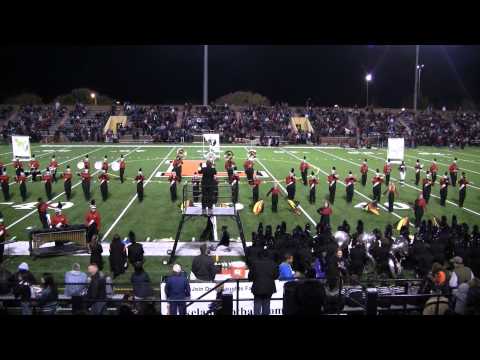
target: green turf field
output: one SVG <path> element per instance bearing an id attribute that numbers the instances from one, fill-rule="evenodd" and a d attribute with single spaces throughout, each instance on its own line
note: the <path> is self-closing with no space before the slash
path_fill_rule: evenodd
<path id="1" fill-rule="evenodd" d="M 173 159 L 178 148 L 184 147 L 187 152 L 187 159 L 202 159 L 202 146 L 162 145 L 137 146 L 133 145 L 36 145 L 31 146 L 41 164 L 41 168 L 45 168 L 54 152 L 60 165 L 57 173 L 62 173 L 68 163 L 76 173 L 76 165 L 88 152 L 92 166 L 106 154 L 111 162 L 124 154 L 127 163 L 126 178 L 135 177 L 138 168 L 142 168 L 146 179 L 152 179 L 145 185 L 145 198 L 142 204 L 135 198 L 136 186 L 130 179 L 123 184 L 113 176 L 109 186 L 110 197 L 106 202 L 102 202 L 98 181 L 92 184 L 92 197 L 97 200 L 97 208 L 102 218 L 101 234 L 106 235 L 105 241 L 109 241 L 115 233 L 126 236 L 129 230 L 135 230 L 138 241 L 152 241 L 162 239 L 174 238 L 181 214 L 179 206 L 182 197 L 175 203 L 170 202 L 168 185 L 165 179 L 157 178 L 155 174 L 168 168 L 167 160 Z M 260 199 L 264 198 L 272 184 L 268 181 L 279 180 L 284 187 L 284 179 L 290 169 L 294 167 L 298 178 L 300 161 L 305 155 L 310 164 L 319 169 L 320 184 L 317 189 L 317 205 L 308 204 L 308 189 L 298 181 L 296 199 L 300 201 L 302 209 L 301 215 L 293 215 L 285 201 L 279 201 L 279 212 L 273 215 L 270 209 L 270 198 L 266 199 L 265 211 L 258 217 L 251 213 L 251 190 L 245 179 L 241 180 L 239 202 L 246 206 L 240 213 L 246 237 L 250 242 L 250 233 L 256 230 L 259 222 L 275 226 L 285 220 L 290 231 L 295 224 L 303 226 L 309 222 L 313 224 L 320 219 L 316 211 L 328 192 L 326 177 L 332 166 L 336 166 L 340 179 L 344 179 L 350 169 L 360 179 L 359 167 L 362 160 L 367 157 L 370 171 L 367 186 L 363 187 L 357 182 L 353 203 L 348 205 L 345 201 L 345 188 L 340 182 L 337 186 L 337 196 L 333 207 L 332 226 L 337 227 L 345 218 L 354 229 L 357 219 L 362 219 L 368 231 L 378 226 L 382 231 L 387 223 L 393 223 L 403 216 L 413 217 L 413 210 L 396 210 L 391 214 L 382 209 L 379 216 L 367 213 L 354 206 L 361 202 L 368 201 L 372 195 L 371 179 L 376 168 L 382 170 L 386 155 L 386 149 L 357 150 L 353 149 L 299 147 L 257 148 L 256 169 L 265 171 L 269 177 L 260 187 Z M 467 196 L 463 210 L 458 207 L 458 187 L 449 189 L 446 208 L 439 206 L 439 184 L 432 189 L 432 197 L 426 211 L 425 218 L 457 215 L 459 222 L 466 222 L 471 225 L 477 224 L 480 217 L 480 149 L 450 150 L 446 148 L 422 147 L 406 150 L 407 184 L 399 189 L 400 194 L 396 201 L 412 206 L 420 188 L 415 187 L 413 167 L 416 159 L 420 158 L 425 170 L 436 156 L 441 175 L 456 156 L 461 170 L 466 172 L 471 185 L 467 191 Z M 34 204 L 22 205 L 18 185 L 12 184 L 10 188 L 13 204 L 4 203 L 3 197 L 0 193 L 0 205 L 10 236 L 16 236 L 18 240 L 27 240 L 27 228 L 41 226 Z M 72 206 L 63 210 L 71 224 L 83 223 L 89 205 L 84 199 L 79 179 L 76 174 L 72 182 L 73 190 Z M 206 221 L 202 218 L 187 223 L 180 241 L 191 241 L 192 237 L 198 238 Z M 29 202 L 35 203 L 39 196 L 46 198 L 43 182 L 28 183 Z M 10 146 L 2 145 L 0 149 L 0 159 L 7 167 L 12 183 L 14 174 Z M 247 154 L 246 146 L 222 146 L 222 153 L 229 149 L 234 152 L 236 162 L 240 169 Z M 65 260 L 53 259 L 36 260 L 45 264 L 46 269 L 68 267 Z M 63 192 L 63 180 L 53 184 L 54 201 L 67 201 Z M 233 238 L 239 237 L 234 221 L 220 219 L 217 226 L 219 232 L 222 224 L 227 224 Z M 392 180 L 398 179 L 398 165 L 393 165 Z M 217 168 L 223 172 L 224 160 L 218 159 Z M 388 199 L 382 193 L 382 203 Z"/>

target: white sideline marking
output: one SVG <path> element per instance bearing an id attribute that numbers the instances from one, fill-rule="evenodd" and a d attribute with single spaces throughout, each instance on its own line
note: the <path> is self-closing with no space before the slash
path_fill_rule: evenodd
<path id="1" fill-rule="evenodd" d="M 138 196 L 137 192 L 135 194 L 131 199 L 127 205 L 109 228 L 104 235 L 101 240 L 102 242 L 106 239 L 113 229 L 125 214 L 129 208 L 131 206 Z M 164 165 L 164 162 L 172 152 L 175 148 L 174 146 L 167 154 L 164 158 L 157 166 L 146 181 L 144 185 L 144 188 L 148 185 L 151 180 L 161 166 Z"/>

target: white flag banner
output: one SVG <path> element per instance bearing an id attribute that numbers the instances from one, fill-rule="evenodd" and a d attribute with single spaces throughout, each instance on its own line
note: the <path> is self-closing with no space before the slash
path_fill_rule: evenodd
<path id="1" fill-rule="evenodd" d="M 404 138 L 389 138 L 388 141 L 388 146 L 387 159 L 392 159 L 390 160 L 394 163 L 402 163 L 400 162 L 404 160 L 404 153 L 405 149 Z"/>
<path id="2" fill-rule="evenodd" d="M 203 134 L 203 149 L 204 157 L 208 159 L 212 159 L 219 158 L 220 154 L 220 138 L 219 134 Z"/>
<path id="3" fill-rule="evenodd" d="M 12 136 L 12 144 L 13 156 L 13 160 L 17 157 L 21 160 L 30 160 L 31 158 L 31 152 L 30 141 L 29 136 Z"/>

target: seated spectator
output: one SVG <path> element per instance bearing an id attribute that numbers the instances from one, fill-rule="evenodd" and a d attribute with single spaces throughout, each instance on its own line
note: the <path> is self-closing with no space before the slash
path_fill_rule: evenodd
<path id="1" fill-rule="evenodd" d="M 195 276 L 198 280 L 211 282 L 214 281 L 217 272 L 217 268 L 215 267 L 214 262 L 212 258 L 206 254 L 207 252 L 207 247 L 204 243 L 200 247 L 200 255 L 193 258 L 192 265 L 192 271 Z"/>
<path id="2" fill-rule="evenodd" d="M 453 291 L 454 301 L 454 312 L 459 315 L 465 315 L 466 309 L 466 305 L 467 295 L 469 290 L 469 286 L 468 283 L 463 283 L 458 286 L 458 288 Z"/>
<path id="3" fill-rule="evenodd" d="M 447 284 L 446 277 L 446 273 L 441 264 L 437 263 L 433 263 L 431 272 L 430 277 L 430 278 L 433 282 L 433 286 L 434 290 L 436 289 L 440 290 L 444 292 Z"/>
<path id="4" fill-rule="evenodd" d="M 86 273 L 80 271 L 80 265 L 77 263 L 73 263 L 72 270 L 65 273 L 65 288 L 64 292 L 65 296 L 69 296 L 70 297 L 75 296 L 79 296 L 83 295 L 87 288 L 87 284 L 88 278 Z"/>
<path id="5" fill-rule="evenodd" d="M 130 231 L 128 235 L 128 240 L 129 240 L 131 244 L 129 245 L 127 249 L 128 255 L 128 259 L 131 265 L 134 266 L 134 264 L 139 263 L 143 263 L 144 261 L 144 252 L 142 244 L 136 242 L 136 237 L 134 232 Z"/>
<path id="6" fill-rule="evenodd" d="M 290 254 L 286 254 L 285 256 L 285 260 L 279 265 L 279 280 L 286 281 L 294 280 L 295 278 L 295 273 L 292 268 L 293 258 L 294 257 Z"/>
<path id="7" fill-rule="evenodd" d="M 190 286 L 187 278 L 178 264 L 173 265 L 173 271 L 171 275 L 167 277 L 165 288 L 165 292 L 168 300 L 185 300 L 190 297 Z M 186 302 L 169 302 L 169 309 L 170 307 L 169 315 L 186 315 Z"/>
<path id="8" fill-rule="evenodd" d="M 12 289 L 14 281 L 14 277 L 11 272 L 6 269 L 4 265 L 5 264 L 0 264 L 0 295 L 5 295 L 10 293 Z"/>
<path id="9" fill-rule="evenodd" d="M 449 284 L 450 288 L 456 288 L 460 285 L 468 282 L 474 279 L 474 275 L 471 269 L 463 264 L 463 259 L 459 256 L 455 256 L 451 261 L 453 264 L 454 268 L 452 272 L 450 277 Z"/>
<path id="10" fill-rule="evenodd" d="M 469 289 L 467 295 L 466 304 L 466 308 L 465 315 L 480 315 L 480 278 L 475 278 L 469 282 Z"/>
<path id="11" fill-rule="evenodd" d="M 20 302 L 22 310 L 21 313 L 23 315 L 32 315 L 32 309 L 30 301 L 31 301 L 31 287 L 34 283 L 31 280 L 33 275 L 29 274 L 28 270 L 23 270 L 16 273 L 15 278 L 15 283 L 13 289 L 13 293 L 16 299 L 18 299 Z"/>
<path id="12" fill-rule="evenodd" d="M 114 279 L 125 272 L 126 266 L 128 265 L 127 261 L 127 257 L 124 244 L 122 242 L 120 236 L 117 234 L 114 236 L 110 245 L 110 254 L 109 258 L 110 264 L 110 268 Z"/>
<path id="13" fill-rule="evenodd" d="M 41 285 L 42 289 L 37 299 L 37 302 L 40 308 L 41 314 L 48 315 L 54 315 L 56 311 L 58 303 L 58 292 L 57 287 L 54 281 L 52 274 L 48 273 L 44 273 L 41 279 Z"/>
<path id="14" fill-rule="evenodd" d="M 23 280 L 24 279 L 31 284 L 36 284 L 36 280 L 34 276 L 29 270 L 29 266 L 26 262 L 22 262 L 18 267 L 18 270 L 16 274 L 15 275 L 15 279 L 16 277 L 18 280 L 18 275 L 22 275 Z"/>

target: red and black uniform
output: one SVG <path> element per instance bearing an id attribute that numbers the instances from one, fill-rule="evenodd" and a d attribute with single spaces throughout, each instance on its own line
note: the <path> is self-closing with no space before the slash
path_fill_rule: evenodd
<path id="1" fill-rule="evenodd" d="M 55 182 L 57 182 L 56 173 L 57 173 L 58 163 L 56 159 L 52 159 L 50 162 L 49 166 L 51 174 L 52 174 L 53 180 Z"/>
<path id="2" fill-rule="evenodd" d="M 108 172 L 109 166 L 108 160 L 104 159 L 102 163 L 101 170 L 104 171 Z"/>
<path id="3" fill-rule="evenodd" d="M 4 250 L 4 243 L 8 234 L 6 228 L 6 226 L 2 223 L 0 223 L 0 264 L 4 263 L 3 262 Z"/>
<path id="4" fill-rule="evenodd" d="M 272 212 L 276 213 L 278 210 L 278 197 L 280 193 L 280 189 L 278 188 L 273 187 L 267 192 L 266 196 L 272 195 Z"/>
<path id="5" fill-rule="evenodd" d="M 102 173 L 98 178 L 100 182 L 100 188 L 102 196 L 102 200 L 105 201 L 108 199 L 108 186 L 109 178 L 108 174 L 104 173 Z"/>
<path id="6" fill-rule="evenodd" d="M 39 216 L 41 222 L 44 229 L 50 228 L 49 227 L 47 217 L 47 211 L 50 206 L 45 202 L 42 201 L 37 204 L 37 209 Z"/>
<path id="7" fill-rule="evenodd" d="M 377 175 L 372 179 L 373 188 L 372 186 L 373 194 L 373 201 L 381 202 L 381 186 L 383 182 L 383 178 L 381 176 Z"/>
<path id="8" fill-rule="evenodd" d="M 362 165 L 360 167 L 361 178 L 361 182 L 362 186 L 365 186 L 367 181 L 368 167 L 367 163 L 362 163 Z"/>
<path id="9" fill-rule="evenodd" d="M 451 182 L 452 187 L 455 187 L 457 182 L 458 166 L 454 161 L 449 167 L 449 171 Z"/>
<path id="10" fill-rule="evenodd" d="M 120 180 L 122 184 L 124 181 L 124 176 L 126 165 L 125 161 L 122 157 L 119 162 L 120 168 Z"/>
<path id="11" fill-rule="evenodd" d="M 228 180 L 231 184 L 231 180 L 233 176 L 235 168 L 235 162 L 231 159 L 227 159 L 229 160 L 225 161 L 225 165 L 224 166 L 228 176 Z"/>
<path id="12" fill-rule="evenodd" d="M 233 203 L 237 203 L 238 202 L 239 190 L 239 183 L 240 179 L 238 175 L 234 173 L 231 179 L 232 193 L 232 199 Z"/>
<path id="13" fill-rule="evenodd" d="M 35 183 L 38 173 L 39 175 L 39 167 L 40 165 L 38 160 L 35 159 L 30 161 L 30 173 L 32 177 L 32 181 L 34 181 Z"/>
<path id="14" fill-rule="evenodd" d="M 428 178 L 424 178 L 422 184 L 422 189 L 423 197 L 425 200 L 427 204 L 428 204 L 431 192 L 431 188 L 433 183 L 432 180 L 427 177 Z"/>
<path id="15" fill-rule="evenodd" d="M 433 187 L 436 181 L 438 169 L 439 169 L 437 164 L 435 162 L 430 166 L 430 170 L 429 168 L 432 178 L 432 185 Z"/>
<path id="16" fill-rule="evenodd" d="M 174 202 L 177 200 L 177 176 L 175 172 L 173 172 L 169 177 L 169 179 L 168 180 L 170 185 L 170 189 L 171 201 Z"/>
<path id="17" fill-rule="evenodd" d="M 330 174 L 329 176 L 328 174 L 327 180 L 329 188 L 329 200 L 330 204 L 334 204 L 336 191 L 336 184 L 338 180 L 338 176 L 335 174 Z"/>
<path id="18" fill-rule="evenodd" d="M 19 159 L 15 159 L 13 163 L 13 168 L 14 166 L 16 175 L 19 175 L 21 171 L 21 170 L 23 167 L 22 163 Z"/>
<path id="19" fill-rule="evenodd" d="M 200 184 L 201 180 L 199 175 L 195 173 L 192 178 L 193 190 L 193 201 L 194 203 L 198 203 L 200 199 L 199 199 L 201 192 L 200 188 Z M 237 192 L 237 201 L 238 199 L 238 190 Z M 232 185 L 232 192 L 233 190 L 233 183 Z"/>
<path id="20" fill-rule="evenodd" d="M 25 202 L 27 198 L 27 190 L 26 185 L 27 177 L 24 175 L 18 175 L 20 176 L 16 176 L 15 180 L 17 184 L 19 184 L 20 191 L 22 199 Z"/>
<path id="21" fill-rule="evenodd" d="M 418 162 L 416 162 L 415 167 L 415 185 L 418 186 L 420 181 L 420 177 L 422 168 L 422 165 Z"/>
<path id="22" fill-rule="evenodd" d="M 90 200 L 90 190 L 91 176 L 89 172 L 83 172 L 79 174 L 81 176 L 82 182 L 82 191 L 83 189 L 85 199 L 88 201 Z"/>
<path id="23" fill-rule="evenodd" d="M 449 181 L 447 177 L 445 176 L 440 179 L 440 205 L 442 206 L 446 206 L 446 200 L 448 193 L 448 189 Z"/>
<path id="24" fill-rule="evenodd" d="M 391 170 L 392 172 L 392 168 L 391 164 L 387 163 L 384 165 L 383 172 L 385 175 L 385 183 L 387 187 L 389 185 Z"/>
<path id="25" fill-rule="evenodd" d="M 398 194 L 396 187 L 394 183 L 390 183 L 392 184 L 389 184 L 387 189 L 386 192 L 388 192 L 388 210 L 389 212 L 393 212 L 394 209 L 395 195 L 399 195 Z"/>
<path id="26" fill-rule="evenodd" d="M 326 227 L 330 227 L 330 216 L 332 215 L 333 211 L 331 207 L 330 206 L 326 206 L 317 210 L 317 212 L 321 215 L 320 224 L 324 225 Z"/>
<path id="27" fill-rule="evenodd" d="M 0 182 L 2 190 L 3 195 L 6 202 L 10 200 L 9 185 L 9 176 L 5 174 L 1 174 L 3 175 L 0 175 Z"/>
<path id="28" fill-rule="evenodd" d="M 137 193 L 139 201 L 142 202 L 144 197 L 144 184 L 145 178 L 142 174 L 138 174 L 135 178 L 135 180 L 137 184 Z"/>
<path id="29" fill-rule="evenodd" d="M 294 175 L 288 175 L 285 179 L 286 187 L 287 191 L 287 195 L 288 199 L 293 201 L 295 199 L 296 185 L 296 179 Z"/>
<path id="30" fill-rule="evenodd" d="M 183 160 L 178 158 L 174 160 L 172 166 L 173 164 L 173 171 L 175 172 L 177 179 L 178 182 L 181 182 L 182 176 L 182 170 Z"/>
<path id="31" fill-rule="evenodd" d="M 262 182 L 258 179 L 254 179 L 251 184 L 252 190 L 252 196 L 253 204 L 254 204 L 259 201 L 259 187 L 261 183 Z"/>
<path id="32" fill-rule="evenodd" d="M 96 211 L 89 210 L 85 217 L 85 224 L 88 228 L 87 233 L 87 241 L 90 242 L 93 236 L 98 234 L 100 230 L 101 226 L 101 219 L 100 214 L 95 210 Z"/>
<path id="33" fill-rule="evenodd" d="M 51 227 L 54 228 L 59 228 L 64 227 L 68 225 L 68 221 L 65 215 L 61 214 L 55 214 L 51 219 Z"/>
<path id="34" fill-rule="evenodd" d="M 249 159 L 247 159 L 244 163 L 244 170 L 247 177 L 247 180 L 249 183 L 254 180 L 253 179 L 254 170 L 253 165 L 253 161 Z"/>
<path id="35" fill-rule="evenodd" d="M 422 197 L 415 200 L 414 208 L 415 218 L 415 225 L 418 229 L 420 226 L 425 209 L 427 205 L 427 204 L 426 200 Z"/>
<path id="36" fill-rule="evenodd" d="M 88 158 L 86 158 L 83 160 L 84 168 L 85 169 L 90 169 L 90 163 Z"/>
<path id="37" fill-rule="evenodd" d="M 354 189 L 354 185 L 357 180 L 356 179 L 353 175 L 350 175 L 345 178 L 346 192 L 346 199 L 347 203 L 351 203 L 353 199 Z"/>
<path id="38" fill-rule="evenodd" d="M 316 187 L 318 184 L 318 180 L 316 177 L 312 177 L 308 180 L 309 190 L 310 188 L 309 195 L 309 201 L 312 205 L 313 204 L 316 202 Z"/>
<path id="39" fill-rule="evenodd" d="M 466 197 L 466 192 L 467 186 L 469 183 L 465 177 L 463 176 L 462 176 L 459 181 L 459 207 L 463 207 L 464 201 Z"/>
<path id="40" fill-rule="evenodd" d="M 72 187 L 71 183 L 72 177 L 73 176 L 71 172 L 69 171 L 65 171 L 62 175 L 64 182 L 64 189 L 68 202 L 71 198 L 71 189 Z"/>
<path id="41" fill-rule="evenodd" d="M 307 178 L 308 170 L 310 167 L 310 166 L 306 161 L 302 161 L 299 168 L 300 170 L 303 183 L 306 187 L 307 184 Z"/>
<path id="42" fill-rule="evenodd" d="M 43 181 L 45 185 L 45 189 L 48 200 L 51 200 L 52 198 L 52 176 L 49 174 L 44 174 L 42 177 L 42 181 Z"/>

